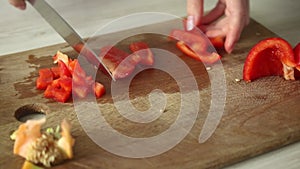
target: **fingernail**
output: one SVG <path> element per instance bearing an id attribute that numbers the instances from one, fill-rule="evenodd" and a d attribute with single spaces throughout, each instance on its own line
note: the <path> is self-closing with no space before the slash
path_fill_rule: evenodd
<path id="1" fill-rule="evenodd" d="M 187 30 L 190 31 L 194 28 L 194 17 L 192 16 L 188 16 L 187 19 L 187 23 L 186 27 L 187 25 Z"/>

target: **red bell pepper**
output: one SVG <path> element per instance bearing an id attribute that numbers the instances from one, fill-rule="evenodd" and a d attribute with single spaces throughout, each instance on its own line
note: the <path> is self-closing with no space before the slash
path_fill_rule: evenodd
<path id="1" fill-rule="evenodd" d="M 50 69 L 53 74 L 53 78 L 56 79 L 60 77 L 60 67 L 51 67 Z"/>
<path id="2" fill-rule="evenodd" d="M 220 49 L 224 48 L 224 45 L 225 37 L 219 36 L 215 37 L 210 37 L 208 38 L 212 44 L 215 48 Z M 195 32 L 200 30 L 204 33 L 206 32 L 202 29 L 200 28 L 202 27 L 196 27 L 192 30 L 188 30 L 187 27 L 187 20 L 185 19 L 183 19 L 183 26 L 185 31 L 188 32 L 192 32 L 190 33 Z"/>
<path id="3" fill-rule="evenodd" d="M 67 65 L 68 65 L 69 59 L 69 57 L 65 54 L 64 54 L 59 51 L 57 51 L 57 53 L 53 56 L 52 60 L 53 58 L 53 62 L 54 64 L 58 63 L 59 60 L 63 62 Z"/>
<path id="4" fill-rule="evenodd" d="M 71 94 L 71 92 L 68 92 L 66 91 L 62 88 L 57 88 L 53 85 L 52 84 L 48 86 L 44 93 L 44 97 L 47 98 L 51 98 L 59 102 L 65 102 L 70 98 Z"/>
<path id="5" fill-rule="evenodd" d="M 51 98 L 59 102 L 65 102 L 71 97 L 72 83 L 72 79 L 69 77 L 63 76 L 65 77 L 62 77 L 53 81 L 47 88 L 44 93 L 44 97 L 49 98 Z"/>
<path id="6" fill-rule="evenodd" d="M 196 30 L 192 31 L 187 31 L 175 29 L 171 31 L 170 36 L 170 37 L 179 41 L 176 44 L 177 48 L 179 49 L 188 56 L 208 64 L 212 64 L 219 60 L 220 60 L 221 56 L 215 52 L 210 53 L 209 50 L 209 46 L 208 42 L 204 36 L 201 32 L 196 33 Z M 221 39 L 219 40 L 216 39 L 214 43 L 215 43 L 215 45 L 219 45 L 221 44 Z M 218 43 L 220 43 L 220 44 L 216 44 Z"/>
<path id="7" fill-rule="evenodd" d="M 187 31 L 175 29 L 171 31 L 170 36 L 170 37 L 179 41 L 181 41 L 188 46 L 195 52 L 193 53 L 203 54 L 201 53 L 206 53 L 207 51 L 208 44 L 204 36 L 204 35 L 194 33 L 194 32 Z"/>
<path id="8" fill-rule="evenodd" d="M 178 48 L 184 53 L 188 56 L 190 56 L 190 57 L 203 62 L 203 63 L 212 64 L 221 59 L 220 55 L 214 52 L 212 53 L 205 52 L 204 54 L 204 52 L 200 55 L 197 54 L 192 50 L 182 41 L 178 41 L 176 44 L 177 48 Z"/>
<path id="9" fill-rule="evenodd" d="M 93 55 L 90 50 L 87 50 L 83 44 L 76 44 L 78 45 L 74 46 L 74 49 L 79 53 L 82 55 L 84 55 L 88 62 L 96 66 L 98 66 L 100 63 L 98 59 L 99 58 L 95 58 L 97 57 Z"/>
<path id="10" fill-rule="evenodd" d="M 132 52 L 137 55 L 136 63 L 139 63 L 143 65 L 149 65 L 149 66 L 153 65 L 154 61 L 153 53 L 152 52 L 149 48 L 147 44 L 148 43 L 142 42 L 133 42 L 135 43 L 131 43 L 129 47 Z"/>
<path id="11" fill-rule="evenodd" d="M 70 77 L 62 77 L 58 79 L 59 84 L 60 88 L 63 88 L 67 93 L 68 91 L 68 93 L 72 91 L 72 78 Z"/>
<path id="12" fill-rule="evenodd" d="M 101 83 L 97 82 L 95 82 L 94 85 L 93 91 L 94 91 L 96 98 L 100 98 L 105 92 L 105 88 L 104 87 Z"/>
<path id="13" fill-rule="evenodd" d="M 79 71 L 78 72 L 76 68 L 76 70 L 73 74 L 73 94 L 78 97 L 81 98 L 85 98 L 92 89 L 94 81 L 93 80 L 91 76 L 86 77 L 85 73 L 83 73 Z M 78 70 L 80 70 L 79 68 Z"/>
<path id="14" fill-rule="evenodd" d="M 51 70 L 47 68 L 43 68 L 45 69 L 40 69 L 39 72 L 39 76 L 36 81 L 36 88 L 39 89 L 43 90 L 47 88 L 48 85 L 52 83 L 53 79 L 53 74 Z"/>
<path id="15" fill-rule="evenodd" d="M 137 64 L 134 58 L 137 56 L 131 55 L 130 55 L 124 51 L 117 48 L 113 46 L 106 46 L 101 49 L 100 58 L 110 71 L 111 72 L 113 77 L 116 79 L 124 78 L 125 77 L 132 73 L 135 68 L 136 64 Z"/>
<path id="16" fill-rule="evenodd" d="M 60 74 L 60 77 L 64 77 L 64 76 L 68 77 L 72 77 L 71 73 L 69 69 L 65 63 L 63 61 L 59 60 L 58 59 L 58 64 L 60 71 L 59 70 Z"/>
<path id="17" fill-rule="evenodd" d="M 210 37 L 209 39 L 213 46 L 218 49 L 224 48 L 224 37 L 220 36 L 216 36 L 218 37 Z"/>
<path id="18" fill-rule="evenodd" d="M 49 69 L 41 69 L 39 72 L 39 76 L 37 79 L 36 84 L 37 88 L 45 90 L 44 95 L 45 98 L 51 98 L 59 102 L 66 102 L 71 97 L 72 93 L 76 96 L 82 98 L 86 97 L 89 93 L 93 92 L 96 96 L 98 98 L 103 95 L 105 90 L 103 86 L 101 88 L 101 84 L 97 82 L 95 83 L 92 77 L 87 75 L 80 65 L 77 59 L 72 60 L 64 56 L 68 56 L 57 51 L 57 54 L 53 58 L 55 63 L 59 63 L 57 67 L 53 67 Z"/>
<path id="19" fill-rule="evenodd" d="M 85 98 L 88 94 L 89 90 L 88 86 L 82 85 L 73 84 L 73 89 L 72 87 L 73 95 L 74 95 L 79 98 Z"/>
<path id="20" fill-rule="evenodd" d="M 281 38 L 275 37 L 277 38 L 268 38 L 261 41 L 254 46 L 250 51 L 247 56 L 244 66 L 243 77 L 246 82 L 250 82 L 261 77 L 267 76 L 278 75 L 283 75 L 285 79 L 290 80 L 294 80 L 294 75 L 292 70 L 296 65 L 293 50 L 290 44 L 285 40 Z"/>

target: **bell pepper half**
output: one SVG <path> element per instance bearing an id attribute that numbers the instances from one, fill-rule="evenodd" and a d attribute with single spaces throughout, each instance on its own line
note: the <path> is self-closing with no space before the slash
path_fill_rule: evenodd
<path id="1" fill-rule="evenodd" d="M 287 41 L 283 39 L 278 37 L 268 38 L 261 41 L 256 44 L 249 52 L 245 61 L 243 72 L 243 78 L 246 82 L 250 82 L 261 77 L 270 76 L 283 76 L 287 80 L 294 80 L 294 67 L 296 66 L 293 49 L 291 45 Z"/>

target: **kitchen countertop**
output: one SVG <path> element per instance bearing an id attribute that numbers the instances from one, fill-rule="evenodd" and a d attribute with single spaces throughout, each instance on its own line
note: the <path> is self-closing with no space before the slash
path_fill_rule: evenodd
<path id="1" fill-rule="evenodd" d="M 170 14 L 181 17 L 186 15 L 186 1 L 180 0 L 167 0 L 163 1 L 155 0 L 150 1 L 130 0 L 106 1 L 92 0 L 88 1 L 82 0 L 66 0 L 62 1 L 56 0 L 47 0 L 74 28 L 82 37 L 89 37 L 100 28 L 106 24 L 120 17 L 139 12 L 161 12 Z M 1 9 L 0 14 L 1 18 L 0 23 L 0 56 L 7 54 L 19 52 L 27 50 L 64 42 L 64 41 L 39 15 L 29 4 L 26 11 L 21 11 L 14 8 L 8 4 L 7 0 L 4 0 L 0 2 Z M 266 0 L 262 1 L 256 0 L 250 0 L 251 10 L 251 17 L 291 43 L 294 46 L 299 41 L 300 29 L 300 13 L 295 11 L 300 11 L 300 1 L 290 0 L 281 1 L 279 0 Z M 255 169 L 266 168 L 280 169 L 285 168 L 290 169 L 295 168 L 300 168 L 300 143 L 296 143 L 285 147 L 259 156 L 228 167 L 227 168 Z M 205 10 L 212 8 L 216 1 L 207 1 L 205 3 Z"/>

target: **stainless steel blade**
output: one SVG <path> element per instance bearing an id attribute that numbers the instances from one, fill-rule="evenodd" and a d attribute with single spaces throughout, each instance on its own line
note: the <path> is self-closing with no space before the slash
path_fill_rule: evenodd
<path id="1" fill-rule="evenodd" d="M 62 38 L 78 52 L 75 47 L 79 45 L 84 45 L 84 50 L 89 51 L 85 53 L 88 53 L 93 55 L 93 60 L 97 60 L 104 68 L 112 78 L 114 80 L 115 80 L 111 72 L 110 71 L 102 61 L 96 54 L 84 41 L 78 34 L 61 16 L 44 0 L 28 0 L 28 1 L 40 14 L 55 30 L 58 34 L 59 33 Z"/>

